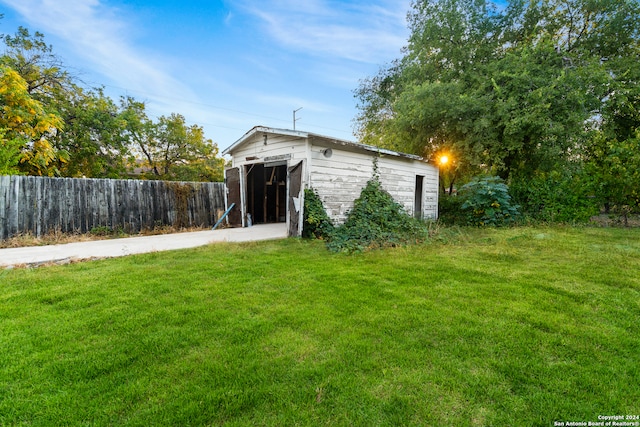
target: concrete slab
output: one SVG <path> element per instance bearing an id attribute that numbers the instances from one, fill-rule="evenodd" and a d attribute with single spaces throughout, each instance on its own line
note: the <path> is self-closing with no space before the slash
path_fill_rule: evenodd
<path id="1" fill-rule="evenodd" d="M 287 237 L 286 224 L 282 223 L 272 224 L 256 225 L 252 227 L 220 229 L 212 231 L 203 231 L 139 237 L 83 242 L 55 245 L 0 249 L 0 268 L 10 268 L 15 266 L 70 262 L 84 259 L 117 257 L 143 253 L 191 248 L 206 245 L 217 242 L 241 242 L 282 239 Z"/>

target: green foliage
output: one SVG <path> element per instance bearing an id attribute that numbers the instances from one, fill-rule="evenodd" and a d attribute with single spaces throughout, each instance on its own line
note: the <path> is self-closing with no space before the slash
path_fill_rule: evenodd
<path id="1" fill-rule="evenodd" d="M 48 105 L 59 95 L 73 89 L 73 80 L 64 67 L 61 61 L 53 52 L 53 48 L 44 41 L 44 34 L 39 32 L 31 33 L 27 28 L 19 27 L 14 36 L 6 35 L 3 38 L 6 48 L 5 54 L 1 57 L 0 61 L 18 72 L 26 82 L 28 93 L 36 99 Z"/>
<path id="2" fill-rule="evenodd" d="M 127 98 L 118 105 L 100 89 L 87 89 L 80 86 L 78 81 L 72 77 L 39 32 L 33 34 L 21 26 L 13 37 L 9 35 L 1 37 L 6 49 L 0 57 L 0 129 L 4 130 L 0 152 L 0 163 L 13 164 L 15 151 L 7 141 L 22 141 L 20 161 L 18 167 L 20 172 L 35 175 L 81 176 L 103 178 L 129 178 L 133 169 L 143 170 L 142 178 L 184 181 L 223 181 L 224 159 L 218 156 L 218 146 L 205 137 L 203 129 L 196 125 L 188 126 L 184 117 L 178 114 L 160 117 L 156 122 L 146 116 L 144 103 Z"/>
<path id="3" fill-rule="evenodd" d="M 224 160 L 218 156 L 218 146 L 205 137 L 203 127 L 196 125 L 187 125 L 185 117 L 174 113 L 167 117 L 161 115 L 154 127 L 153 138 L 148 140 L 147 153 L 152 153 L 151 164 L 153 172 L 161 171 L 160 177 L 163 179 L 178 180 L 194 179 L 200 181 L 223 181 Z"/>
<path id="4" fill-rule="evenodd" d="M 364 80 L 356 94 L 359 99 L 358 131 L 363 141 L 429 157 L 443 148 L 458 151 L 459 161 L 481 173 L 497 174 L 506 180 L 515 175 L 531 177 L 540 172 L 559 171 L 593 140 L 595 116 L 606 125 L 615 126 L 618 134 L 627 133 L 633 123 L 638 123 L 637 102 L 640 97 L 640 64 L 638 60 L 640 25 L 640 6 L 637 0 L 551 0 L 533 1 L 513 0 L 502 6 L 488 0 L 419 0 L 414 2 L 408 17 L 411 33 L 405 55 L 381 71 L 377 76 Z"/>
<path id="5" fill-rule="evenodd" d="M 53 140 L 56 147 L 69 153 L 69 158 L 58 166 L 61 175 L 71 177 L 106 178 L 118 178 L 126 176 L 127 166 L 132 155 L 128 146 L 128 141 L 124 133 L 126 122 L 118 105 L 110 98 L 105 96 L 102 89 L 88 90 L 73 86 L 73 90 L 65 91 L 63 95 L 56 98 L 57 107 L 65 123 L 64 132 L 59 132 Z"/>
<path id="6" fill-rule="evenodd" d="M 600 204 L 592 190 L 591 178 L 581 167 L 568 167 L 561 171 L 554 171 L 547 173 L 538 173 L 528 179 L 518 178 L 511 179 L 510 192 L 513 196 L 514 201 L 520 205 L 520 212 L 527 221 L 550 223 L 558 222 L 565 223 L 586 223 L 594 215 L 598 214 Z"/>
<path id="7" fill-rule="evenodd" d="M 0 175 L 20 175 L 19 163 L 22 156 L 21 152 L 24 142 L 19 139 L 7 139 L 6 136 L 7 131 L 4 129 L 0 129 Z"/>
<path id="8" fill-rule="evenodd" d="M 408 16 L 411 33 L 405 55 L 362 83 L 355 94 L 359 100 L 358 133 L 365 142 L 434 158 L 441 151 L 454 152 L 459 166 L 441 177 L 453 182 L 457 172 L 464 176 L 483 174 L 498 175 L 510 183 L 528 218 L 545 221 L 582 222 L 597 211 L 597 202 L 613 210 L 631 211 L 636 209 L 638 193 L 636 133 L 640 127 L 640 3 L 636 0 L 557 0 L 492 2 L 488 0 L 416 0 Z M 449 200 L 443 198 L 444 219 L 449 218 Z"/>
<path id="9" fill-rule="evenodd" d="M 634 137 L 621 141 L 601 140 L 599 144 L 592 149 L 587 166 L 587 170 L 591 176 L 593 189 L 599 200 L 607 209 L 624 216 L 630 213 L 640 211 L 640 128 Z"/>
<path id="10" fill-rule="evenodd" d="M 155 122 L 149 119 L 145 111 L 145 104 L 126 97 L 120 102 L 123 110 L 123 118 L 126 124 L 124 131 L 132 150 L 141 154 L 138 165 L 144 169 L 143 177 L 151 179 L 158 179 L 174 181 L 185 181 L 189 180 L 204 181 L 223 181 L 224 159 L 218 157 L 218 146 L 209 139 L 205 138 L 203 128 L 196 125 L 187 126 L 185 116 L 177 114 L 162 116 Z"/>
<path id="11" fill-rule="evenodd" d="M 110 236 L 114 234 L 114 232 L 111 227 L 107 226 L 96 226 L 98 227 L 93 227 L 88 233 L 94 236 L 101 237 Z"/>
<path id="12" fill-rule="evenodd" d="M 20 170 L 35 175 L 52 175 L 56 172 L 55 161 L 65 159 L 64 153 L 54 149 L 50 142 L 50 136 L 63 128 L 63 123 L 60 117 L 54 113 L 43 103 L 34 98 L 28 91 L 28 85 L 24 78 L 15 70 L 8 66 L 4 65 L 0 62 L 0 128 L 2 132 L 2 142 L 8 162 L 13 162 L 13 148 L 20 142 L 19 149 L 21 153 L 19 165 Z"/>
<path id="13" fill-rule="evenodd" d="M 376 174 L 367 182 L 358 199 L 355 200 L 353 209 L 348 213 L 346 222 L 335 230 L 327 244 L 330 251 L 352 253 L 374 248 L 389 247 L 424 241 L 428 238 L 428 229 L 425 223 L 408 215 L 400 205 L 382 187 Z"/>
<path id="14" fill-rule="evenodd" d="M 457 224 L 460 225 L 465 223 L 465 218 L 464 213 L 461 207 L 464 201 L 461 197 L 457 196 L 456 194 L 452 195 L 441 193 L 438 200 L 438 206 L 439 210 L 438 215 L 438 221 L 443 224 L 448 225 L 453 225 Z"/>
<path id="15" fill-rule="evenodd" d="M 464 185 L 459 192 L 459 196 L 463 201 L 461 208 L 464 214 L 467 225 L 482 226 L 501 226 L 513 223 L 519 214 L 517 205 L 512 204 L 511 198 L 508 187 L 498 176 L 491 176 L 489 177 L 479 177 Z"/>
<path id="16" fill-rule="evenodd" d="M 325 209 L 319 197 L 315 191 L 311 189 L 304 189 L 304 196 L 303 226 L 302 237 L 306 238 L 328 239 L 334 231 L 334 226 Z"/>

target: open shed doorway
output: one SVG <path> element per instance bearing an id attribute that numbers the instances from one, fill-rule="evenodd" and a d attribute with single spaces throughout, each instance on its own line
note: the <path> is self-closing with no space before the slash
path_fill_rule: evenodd
<path id="1" fill-rule="evenodd" d="M 246 200 L 247 210 L 247 219 L 249 219 L 249 214 L 253 224 L 286 222 L 286 210 L 287 202 L 286 195 L 287 167 L 286 162 L 275 164 L 254 164 L 245 166 L 246 174 L 246 184 L 247 196 Z"/>

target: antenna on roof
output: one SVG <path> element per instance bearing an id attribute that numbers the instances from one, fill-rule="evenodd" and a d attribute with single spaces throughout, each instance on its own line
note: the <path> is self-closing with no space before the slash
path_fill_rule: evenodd
<path id="1" fill-rule="evenodd" d="M 301 107 L 293 111 L 293 130 L 296 130 L 296 121 L 299 120 L 300 120 L 300 118 L 296 118 L 296 112 L 302 109 L 304 107 Z"/>

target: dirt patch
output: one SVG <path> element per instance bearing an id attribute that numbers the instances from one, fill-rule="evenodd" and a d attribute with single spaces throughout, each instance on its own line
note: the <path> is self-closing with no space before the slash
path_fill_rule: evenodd
<path id="1" fill-rule="evenodd" d="M 636 214 L 631 214 L 627 216 L 626 221 L 623 216 L 611 214 L 601 214 L 596 216 L 591 217 L 590 220 L 593 224 L 603 227 L 640 227 L 640 215 Z"/>

